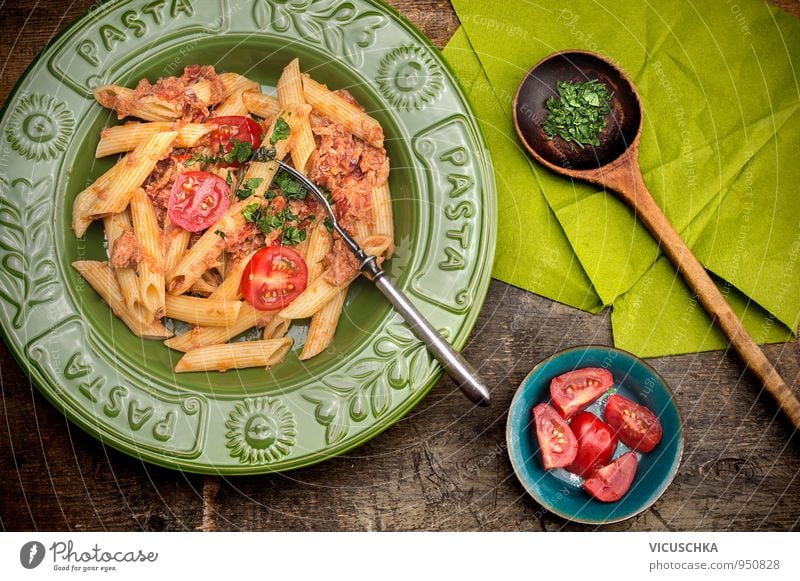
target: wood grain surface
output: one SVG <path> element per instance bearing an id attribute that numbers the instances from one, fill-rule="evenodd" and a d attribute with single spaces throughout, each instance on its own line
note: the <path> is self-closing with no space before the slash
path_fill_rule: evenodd
<path id="1" fill-rule="evenodd" d="M 2 345 L 0 349 L 2 408 L 0 415 L 0 527 L 4 530 L 327 530 L 594 530 L 551 515 L 526 495 L 514 475 L 506 453 L 504 439 L 506 412 L 516 387 L 535 362 L 562 348 L 587 343 L 612 344 L 609 314 L 585 314 L 494 280 L 466 352 L 493 389 L 493 406 L 483 409 L 473 408 L 448 379 L 443 379 L 417 408 L 377 438 L 345 455 L 313 467 L 283 474 L 240 478 L 202 477 L 154 467 L 114 451 L 72 425 L 42 397 Z M 683 415 L 686 443 L 683 462 L 672 486 L 652 508 L 635 518 L 607 527 L 603 530 L 800 530 L 800 447 L 790 425 L 776 413 L 776 405 L 760 392 L 733 352 L 711 353 L 649 360 L 672 387 Z M 17 79 L 47 41 L 93 2 L 56 0 L 45 3 L 0 2 L 0 100 L 4 101 Z M 447 0 L 393 0 L 392 4 L 426 33 L 438 47 L 443 47 L 459 23 Z M 800 382 L 800 347 L 795 343 L 764 347 L 766 354 L 796 393 Z M 775 3 L 800 18 L 800 1 L 784 0 Z"/>

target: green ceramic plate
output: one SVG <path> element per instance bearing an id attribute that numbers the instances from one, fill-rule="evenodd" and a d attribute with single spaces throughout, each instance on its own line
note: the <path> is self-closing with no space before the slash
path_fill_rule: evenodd
<path id="1" fill-rule="evenodd" d="M 311 464 L 351 449 L 380 433 L 419 402 L 440 375 L 439 367 L 375 289 L 365 279 L 353 285 L 333 346 L 310 362 L 301 363 L 294 352 L 270 373 L 262 369 L 174 375 L 172 369 L 180 354 L 158 343 L 136 339 L 69 265 L 76 259 L 105 259 L 101 228 L 96 223 L 84 239 L 76 240 L 69 229 L 72 202 L 76 194 L 111 165 L 111 159 L 93 159 L 100 129 L 117 121 L 91 99 L 91 87 L 111 82 L 132 86 L 137 80 L 179 73 L 186 64 L 199 63 L 245 74 L 271 91 L 283 66 L 298 55 L 303 69 L 333 88 L 346 88 L 384 125 L 392 165 L 391 184 L 398 248 L 386 271 L 457 348 L 463 347 L 486 294 L 495 242 L 495 191 L 489 156 L 465 97 L 444 62 L 422 34 L 392 10 L 373 0 L 146 1 L 101 3 L 52 42 L 24 76 L 3 109 L 0 157 L 0 319 L 7 344 L 44 394 L 74 422 L 109 445 L 153 463 L 194 472 L 240 474 L 285 470 Z M 299 324 L 291 333 L 300 348 L 306 329 Z"/>

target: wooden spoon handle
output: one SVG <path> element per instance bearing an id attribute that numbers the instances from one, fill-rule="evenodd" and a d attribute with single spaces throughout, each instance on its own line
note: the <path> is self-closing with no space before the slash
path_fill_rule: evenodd
<path id="1" fill-rule="evenodd" d="M 656 239 L 665 253 L 679 270 L 706 310 L 713 318 L 746 364 L 757 377 L 763 386 L 774 398 L 796 429 L 800 429 L 800 403 L 748 332 L 704 268 L 688 247 L 650 194 L 638 168 L 635 164 L 628 172 L 615 172 L 611 179 L 606 181 L 632 208 Z"/>

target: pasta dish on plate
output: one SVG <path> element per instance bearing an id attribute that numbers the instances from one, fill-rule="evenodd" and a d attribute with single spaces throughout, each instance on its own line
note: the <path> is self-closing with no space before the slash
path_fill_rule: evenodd
<path id="1" fill-rule="evenodd" d="M 102 220 L 108 248 L 109 261 L 77 261 L 72 264 L 135 335 L 163 341 L 168 347 L 185 353 L 175 367 L 176 373 L 276 365 L 288 354 L 293 342 L 286 334 L 293 320 L 310 319 L 308 335 L 299 356 L 302 361 L 316 356 L 331 343 L 343 306 L 348 286 L 359 275 L 359 263 L 333 230 L 322 208 L 301 184 L 279 169 L 276 160 L 288 162 L 325 191 L 338 220 L 368 253 L 385 259 L 392 254 L 394 230 L 388 181 L 389 169 L 382 128 L 346 90 L 332 91 L 301 72 L 297 58 L 285 67 L 278 81 L 276 97 L 262 93 L 260 84 L 236 73 L 217 73 L 212 66 L 189 65 L 180 77 L 163 77 L 153 84 L 143 78 L 134 89 L 113 85 L 97 87 L 94 98 L 122 118 L 140 119 L 102 130 L 96 157 L 124 154 L 115 165 L 74 198 L 71 229 L 81 238 L 94 220 Z M 176 335 L 163 318 L 191 324 L 189 330 Z M 229 342 L 254 327 L 260 330 L 261 339 Z"/>

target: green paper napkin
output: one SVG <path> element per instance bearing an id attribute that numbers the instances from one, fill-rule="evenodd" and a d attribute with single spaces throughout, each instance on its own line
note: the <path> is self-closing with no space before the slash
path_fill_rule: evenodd
<path id="1" fill-rule="evenodd" d="M 753 0 L 738 3 L 735 13 L 724 3 L 671 2 L 668 7 L 576 0 L 564 7 L 550 8 L 523 2 L 500 3 L 475 0 L 452 0 L 464 27 L 445 49 L 445 56 L 474 86 L 470 92 L 479 117 L 491 118 L 499 130 L 510 123 L 512 98 L 521 79 L 533 64 L 553 51 L 577 47 L 607 54 L 629 73 L 640 90 L 646 112 L 640 161 L 651 192 L 705 266 L 722 278 L 723 288 L 759 341 L 789 340 L 800 319 L 800 267 L 798 263 L 800 211 L 792 189 L 800 180 L 800 171 L 793 148 L 800 142 L 800 94 L 791 56 L 800 54 L 800 22 Z M 532 163 L 527 172 L 514 163 L 514 173 L 504 172 L 500 206 L 522 208 L 538 188 L 566 237 L 552 237 L 550 244 L 568 242 L 602 304 L 615 306 L 612 321 L 616 344 L 640 354 L 661 355 L 724 347 L 725 343 L 666 261 L 651 236 L 612 194 L 561 178 Z M 518 270 L 539 251 L 538 236 L 532 229 L 505 240 L 502 213 L 499 240 L 505 251 L 497 255 L 495 276 L 557 300 L 560 287 L 557 271 L 534 288 L 506 275 L 511 260 Z M 519 154 L 519 149 L 499 139 L 490 144 L 495 161 Z M 475 92 L 474 83 L 489 81 L 492 91 Z"/>

